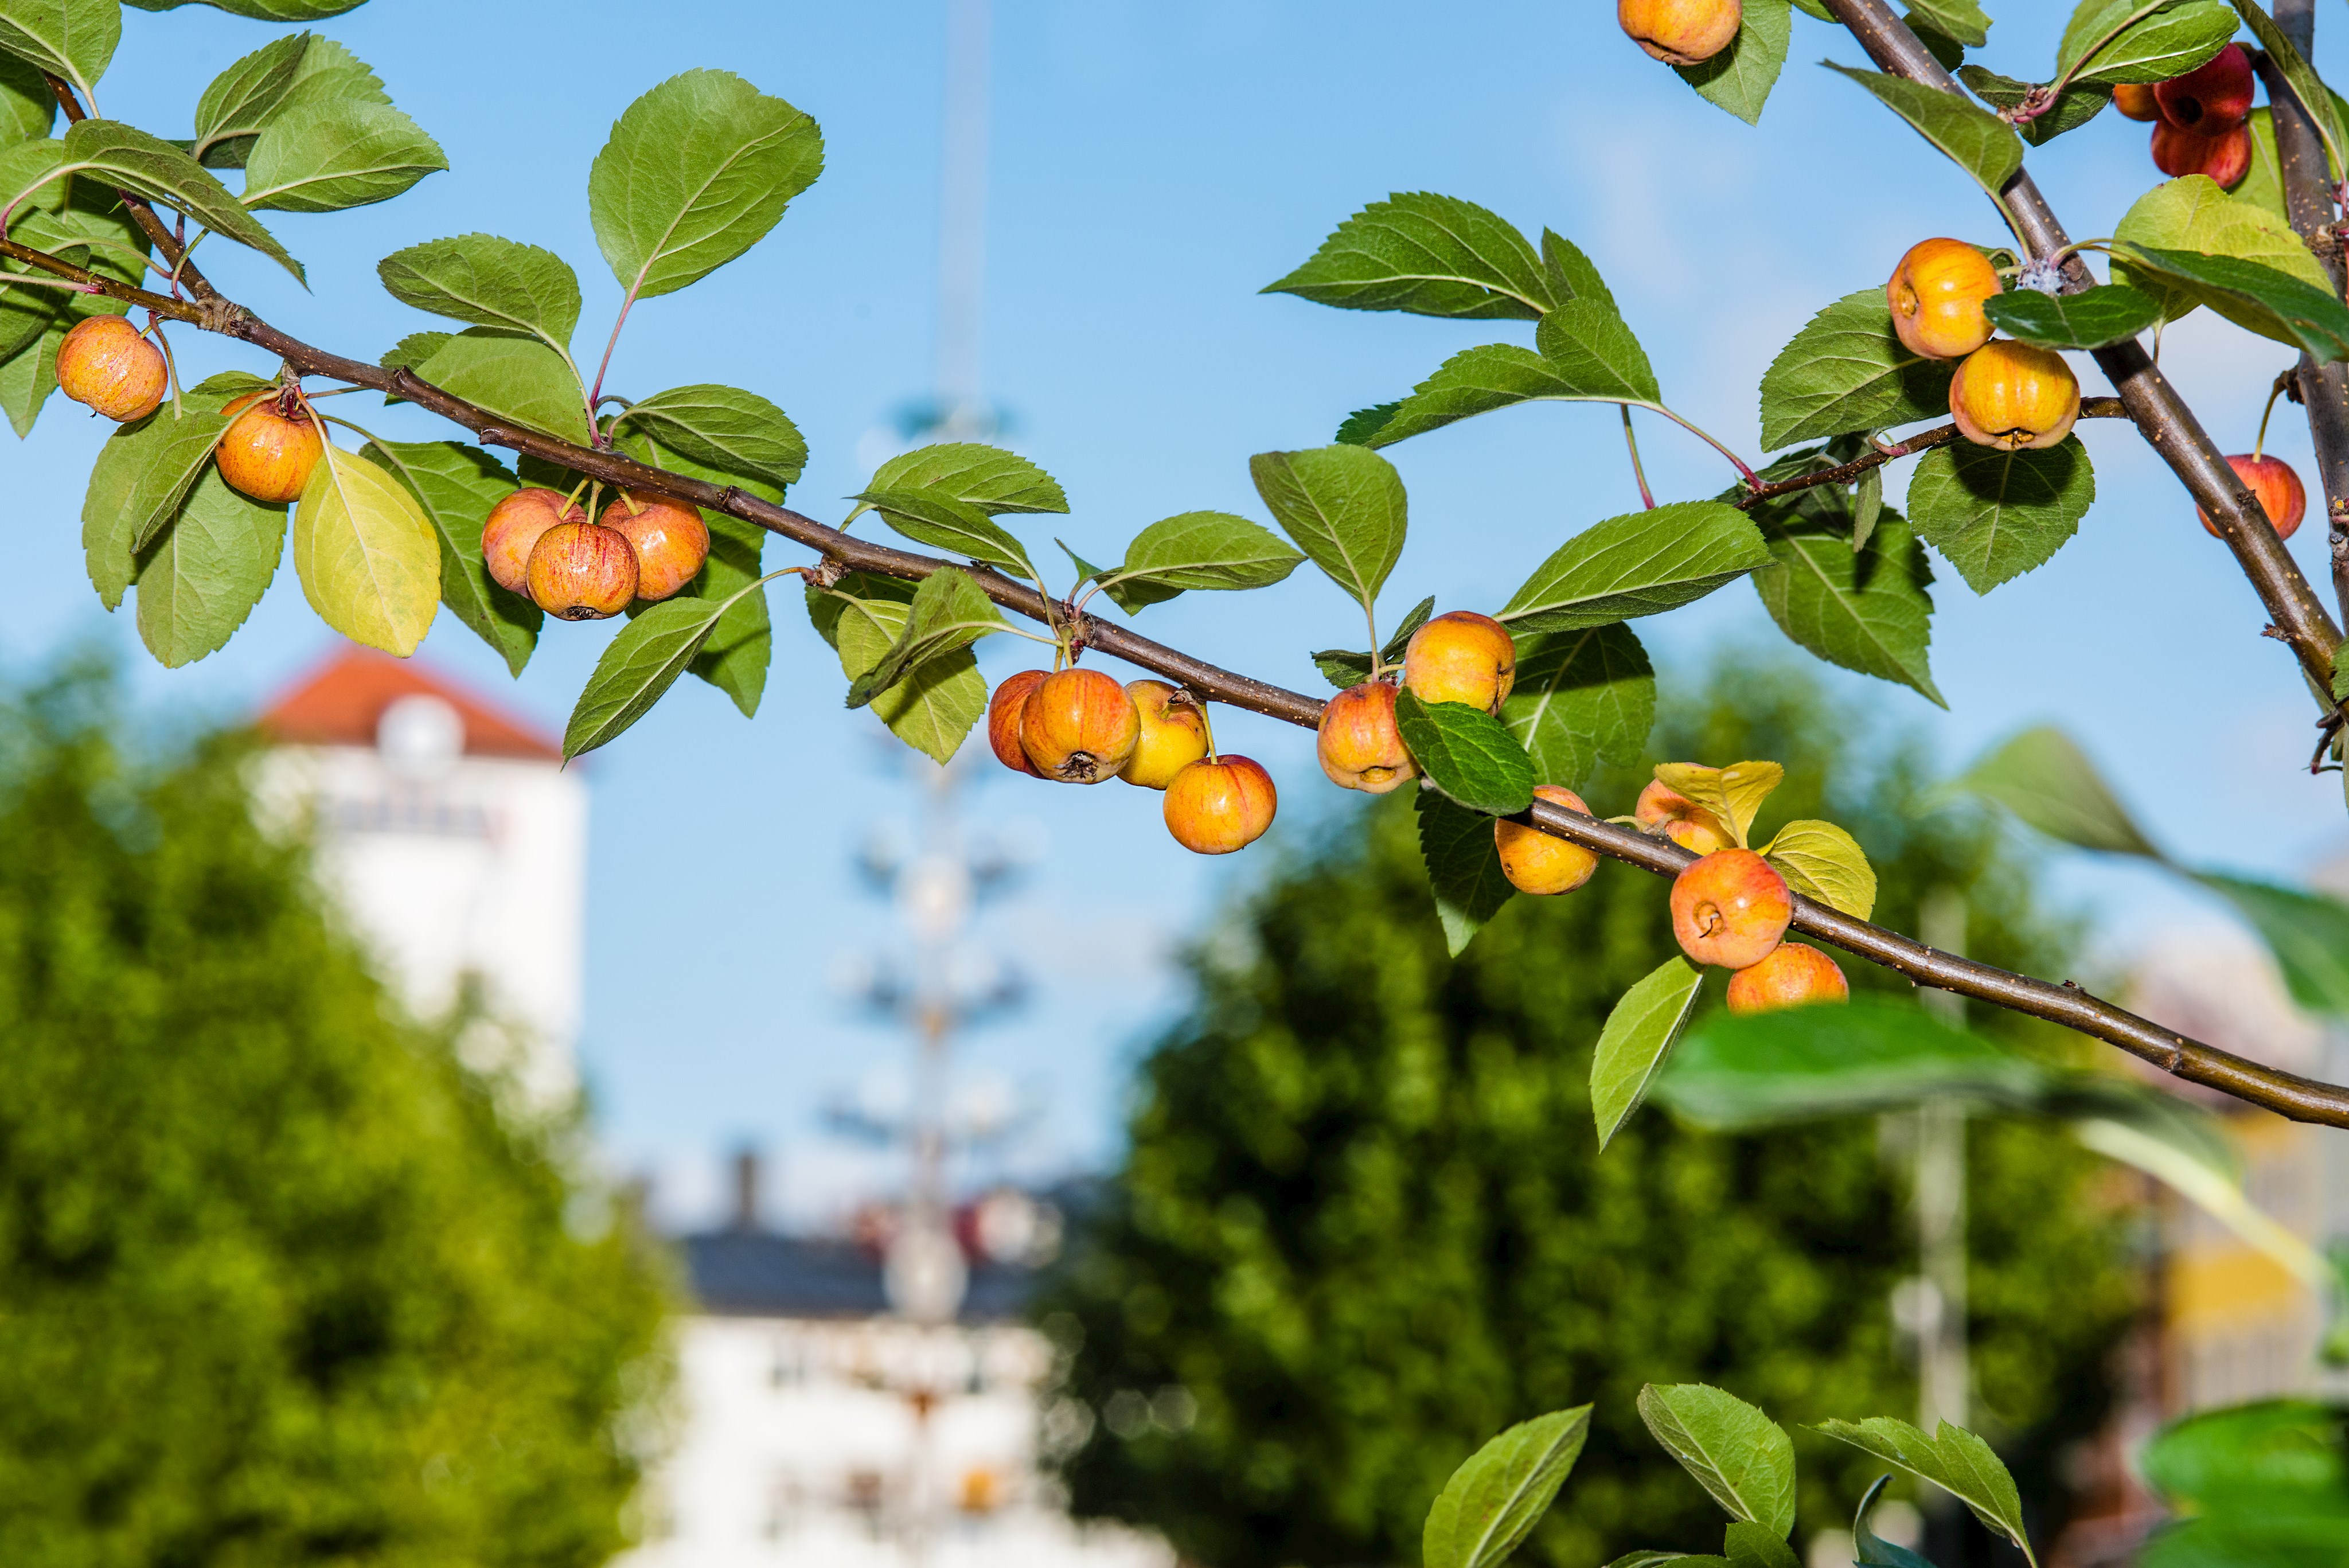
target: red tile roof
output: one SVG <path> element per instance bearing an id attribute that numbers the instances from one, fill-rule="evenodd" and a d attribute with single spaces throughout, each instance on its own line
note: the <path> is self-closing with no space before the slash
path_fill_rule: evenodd
<path id="1" fill-rule="evenodd" d="M 346 647 L 273 701 L 257 720 L 262 732 L 283 743 L 374 747 L 381 712 L 398 698 L 414 694 L 430 694 L 450 702 L 463 721 L 466 755 L 518 758 L 561 763 L 561 746 L 529 721 L 505 711 L 416 664 L 357 647 Z"/>

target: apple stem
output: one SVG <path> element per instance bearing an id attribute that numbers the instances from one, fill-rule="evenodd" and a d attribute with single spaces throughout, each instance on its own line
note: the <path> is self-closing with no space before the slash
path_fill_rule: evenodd
<path id="1" fill-rule="evenodd" d="M 1624 435 L 1634 475 L 1645 509 L 1653 511 L 1657 504 L 1645 475 L 1630 414 L 1630 405 L 1618 405 L 1622 420 Z"/>
<path id="2" fill-rule="evenodd" d="M 1637 406 L 1660 414 L 1693 434 L 1712 447 L 1733 465 L 1749 487 L 1759 488 L 1762 483 L 1753 469 L 1728 446 L 1694 423 L 1661 402 L 1640 400 L 1625 406 Z"/>
<path id="3" fill-rule="evenodd" d="M 2278 377 L 2271 389 L 2264 408 L 2255 441 L 2252 457 L 2255 462 L 2263 455 L 2264 441 L 2275 403 L 2286 389 L 2286 380 L 2293 372 L 2288 371 Z"/>

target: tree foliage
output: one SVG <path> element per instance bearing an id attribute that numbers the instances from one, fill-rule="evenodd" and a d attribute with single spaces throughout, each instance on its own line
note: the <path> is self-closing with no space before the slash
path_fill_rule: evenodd
<path id="1" fill-rule="evenodd" d="M 1839 1514 L 1872 1478 L 1866 1460 L 1795 1427 L 1847 1411 L 1910 1408 L 1915 1385 L 1886 1307 L 1890 1286 L 1916 1267 L 1903 1177 L 1888 1163 L 1872 1119 L 1727 1138 L 1682 1129 L 1655 1111 L 1628 1123 L 1600 1158 L 1590 1128 L 1588 1054 L 1616 995 L 1669 954 L 1661 884 L 1614 866 L 1568 898 L 1515 900 L 1455 962 L 1429 903 L 1408 808 L 1392 800 L 1334 825 L 1328 839 L 1223 917 L 1191 958 L 1197 1002 L 1145 1062 L 1127 1163 L 1044 1309 L 1074 1350 L 1070 1392 L 1095 1407 L 1179 1385 L 1196 1404 L 1195 1423 L 1102 1422 L 1064 1467 L 1078 1511 L 1151 1524 L 1191 1558 L 1226 1568 L 1412 1560 L 1424 1513 L 1452 1469 L 1492 1431 L 1540 1412 L 1592 1402 L 1590 1442 L 1554 1516 L 1532 1537 L 1537 1561 L 1585 1564 L 1640 1546 L 1715 1551 L 1713 1506 L 1645 1436 L 1633 1406 L 1642 1382 L 1708 1381 L 1760 1404 L 1798 1433 L 1810 1518 Z M 2017 1462 L 2036 1506 L 2059 1506 L 2047 1460 L 2106 1407 L 2105 1356 L 2137 1302 L 2123 1220 L 2093 1202 L 2095 1163 L 2054 1130 L 2029 1125 L 1977 1123 L 1972 1133 L 1972 1335 L 1982 1424 Z M 1829 814 L 1855 831 L 1879 873 L 1883 917 L 1906 925 L 1935 888 L 1967 895 L 1973 951 L 2000 965 L 2057 974 L 2076 933 L 2040 908 L 2028 877 L 1980 821 L 1914 814 L 1927 774 L 1913 750 L 1867 767 L 1849 739 L 1870 732 L 1864 710 L 1831 708 L 1806 677 L 1729 659 L 1699 704 L 1665 712 L 1657 740 L 1664 756 L 1798 758 L 1760 823 Z M 2054 1031 L 2002 1017 L 1978 1022 L 2023 1050 L 2064 1053 Z M 1620 770 L 1589 792 L 1595 811 L 1627 809 L 1645 772 Z M 1862 969 L 1856 986 L 1907 989 Z"/>
<path id="2" fill-rule="evenodd" d="M 460 1065 L 449 1034 L 406 1023 L 314 895 L 304 852 L 257 829 L 243 788 L 244 746 L 216 736 L 160 760 L 128 747 L 110 675 L 86 666 L 0 699 L 0 1533 L 11 1568 L 265 1568 L 313 1563 L 588 1568 L 621 1545 L 621 1511 L 639 1472 L 630 1424 L 659 1389 L 663 1272 L 574 1175 L 564 1127 L 522 1127 L 500 1116 L 492 1084 Z"/>

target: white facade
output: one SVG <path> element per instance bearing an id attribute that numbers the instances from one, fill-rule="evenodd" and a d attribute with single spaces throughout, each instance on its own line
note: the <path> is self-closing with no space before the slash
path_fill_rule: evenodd
<path id="1" fill-rule="evenodd" d="M 267 814 L 307 825 L 315 836 L 320 877 L 411 1010 L 425 1020 L 447 1016 L 470 983 L 496 1027 L 469 1041 L 513 1071 L 527 1097 L 541 1106 L 560 1102 L 575 1088 L 574 1046 L 581 1015 L 588 795 L 580 775 L 562 770 L 556 748 L 409 665 L 383 671 L 373 656 L 351 654 L 290 695 L 263 720 L 283 736 L 262 758 L 255 792 Z"/>
<path id="2" fill-rule="evenodd" d="M 1051 1434 L 1067 1442 L 1084 1434 L 1053 1428 L 1088 1419 L 1080 1407 L 1046 1403 L 1055 1367 L 1049 1341 L 1019 1324 L 921 1327 L 884 1318 L 825 1319 L 706 1315 L 685 1319 L 678 1339 L 681 1417 L 672 1454 L 647 1488 L 642 1546 L 619 1561 L 627 1568 L 1174 1568 L 1173 1551 L 1151 1536 L 1114 1527 L 1076 1525 L 1038 1465 L 1039 1447 Z"/>

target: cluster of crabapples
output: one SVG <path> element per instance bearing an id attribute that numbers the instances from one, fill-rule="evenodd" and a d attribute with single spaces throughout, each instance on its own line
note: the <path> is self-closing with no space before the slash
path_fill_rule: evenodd
<path id="1" fill-rule="evenodd" d="M 2151 157 L 2158 169 L 2172 178 L 2202 173 L 2230 190 L 2241 182 L 2250 171 L 2253 144 L 2248 123 L 2253 106 L 2254 73 L 2250 55 L 2240 43 L 2230 43 L 2206 64 L 2182 76 L 2152 85 L 2121 85 L 2115 89 L 2114 106 L 2129 119 L 2152 123 Z"/>
<path id="2" fill-rule="evenodd" d="M 1998 270 L 1982 250 L 1959 239 L 1931 238 L 1915 244 L 1903 255 L 1885 286 L 1896 333 L 1906 348 L 1926 358 L 1960 361 L 1950 386 L 1949 407 L 1959 431 L 1971 441 L 2001 450 L 2043 449 L 2057 445 L 2070 432 L 2080 413 L 2080 390 L 2075 375 L 2058 352 L 2011 340 L 1994 339 L 1983 303 L 2004 290 Z M 2280 538 L 2290 538 L 2305 516 L 2306 494 L 2302 481 L 2288 463 L 2257 451 L 2227 458 L 2239 479 L 2257 497 Z M 2204 527 L 2216 537 L 2220 531 L 2207 514 L 2197 511 Z"/>
<path id="3" fill-rule="evenodd" d="M 487 571 L 502 587 L 531 597 L 547 613 L 569 621 L 608 618 L 638 602 L 674 596 L 699 573 L 710 549 L 709 529 L 697 509 L 658 498 L 636 498 L 624 492 L 592 523 L 575 498 L 548 489 L 527 486 L 500 500 L 483 521 L 482 549 Z M 324 452 L 323 428 L 296 385 L 240 394 L 219 410 L 231 421 L 213 455 L 222 481 L 255 501 L 284 504 L 300 499 Z M 162 351 L 123 316 L 89 317 L 69 331 L 59 345 L 57 374 L 60 391 L 117 422 L 130 423 L 157 412 L 170 387 L 170 368 Z"/>

